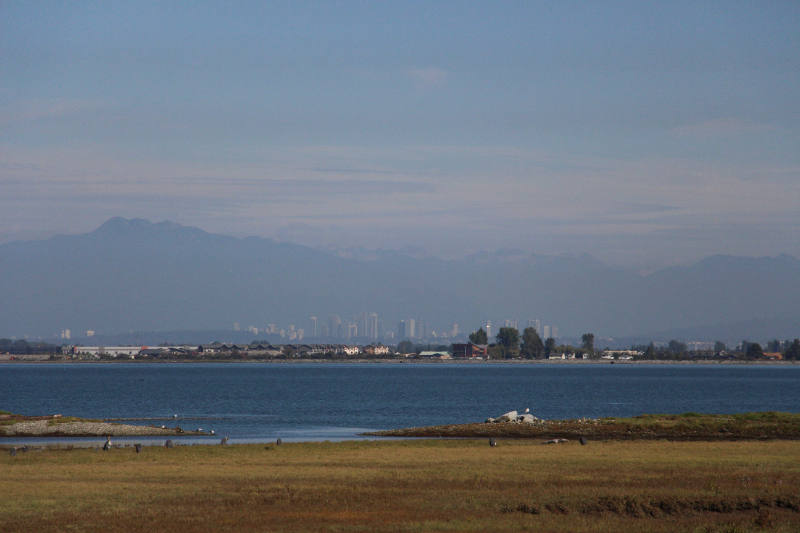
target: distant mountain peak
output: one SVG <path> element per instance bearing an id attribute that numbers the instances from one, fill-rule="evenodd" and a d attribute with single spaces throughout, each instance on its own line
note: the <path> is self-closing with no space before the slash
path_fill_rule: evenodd
<path id="1" fill-rule="evenodd" d="M 148 220 L 140 218 L 128 219 L 121 217 L 113 217 L 104 223 L 96 230 L 97 232 L 106 233 L 123 231 L 138 228 L 151 228 L 154 224 Z"/>
<path id="2" fill-rule="evenodd" d="M 184 234 L 195 237 L 208 235 L 206 232 L 196 227 L 184 225 L 166 220 L 158 223 L 154 223 L 146 219 L 140 218 L 127 219 L 123 217 L 113 217 L 97 228 L 96 233 L 105 234 L 118 234 L 135 232 L 137 233 L 160 234 Z"/>

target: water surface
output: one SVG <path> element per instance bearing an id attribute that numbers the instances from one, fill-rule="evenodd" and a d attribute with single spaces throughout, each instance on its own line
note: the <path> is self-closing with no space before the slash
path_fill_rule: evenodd
<path id="1" fill-rule="evenodd" d="M 201 428 L 231 437 L 232 442 L 267 442 L 280 437 L 286 440 L 336 440 L 353 438 L 361 431 L 481 421 L 514 409 L 530 408 L 531 413 L 544 419 L 640 415 L 644 413 L 735 413 L 753 411 L 800 411 L 800 366 L 708 365 L 429 364 L 346 364 L 336 363 L 254 364 L 250 363 L 170 364 L 0 364 L 0 410 L 32 415 L 57 413 L 88 418 L 160 418 L 164 420 L 129 423 L 179 425 L 186 431 Z"/>

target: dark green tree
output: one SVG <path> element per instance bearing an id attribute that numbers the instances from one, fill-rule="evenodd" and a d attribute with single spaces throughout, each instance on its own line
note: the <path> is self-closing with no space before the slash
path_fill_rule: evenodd
<path id="1" fill-rule="evenodd" d="M 582 342 L 581 347 L 585 349 L 590 353 L 594 353 L 594 334 L 590 333 L 582 334 Z"/>
<path id="2" fill-rule="evenodd" d="M 736 350 L 740 352 L 746 354 L 748 351 L 752 343 L 746 340 L 743 340 L 738 350 Z"/>
<path id="3" fill-rule="evenodd" d="M 683 354 L 687 352 L 687 346 L 686 344 L 676 340 L 670 340 L 668 346 L 668 350 L 674 354 Z"/>
<path id="4" fill-rule="evenodd" d="M 800 339 L 795 338 L 793 342 L 786 341 L 785 345 L 785 350 L 784 357 L 788 360 L 800 360 Z"/>
<path id="5" fill-rule="evenodd" d="M 408 340 L 404 340 L 399 343 L 397 347 L 397 350 L 399 353 L 406 354 L 414 352 L 414 346 L 412 341 Z"/>
<path id="6" fill-rule="evenodd" d="M 645 351 L 644 350 L 643 358 L 646 359 L 655 359 L 656 355 L 654 344 L 651 342 L 647 347 Z"/>
<path id="7" fill-rule="evenodd" d="M 501 327 L 496 337 L 497 344 L 501 346 L 503 358 L 509 358 L 519 356 L 519 333 L 516 328 L 506 327 Z"/>
<path id="8" fill-rule="evenodd" d="M 782 344 L 780 340 L 775 339 L 773 340 L 768 342 L 767 345 L 767 351 L 773 353 L 780 353 L 782 350 Z"/>
<path id="9" fill-rule="evenodd" d="M 474 332 L 469 335 L 469 341 L 477 345 L 484 345 L 488 344 L 488 340 L 487 335 L 483 328 L 478 328 L 480 329 Z"/>
<path id="10" fill-rule="evenodd" d="M 550 338 L 546 339 L 544 346 L 545 352 L 545 356 L 548 358 L 555 348 L 556 342 L 554 338 L 550 337 Z"/>
<path id="11" fill-rule="evenodd" d="M 724 351 L 727 351 L 727 347 L 726 347 L 725 343 L 724 343 L 720 341 L 716 341 L 714 347 L 714 352 L 717 353 Z"/>
<path id="12" fill-rule="evenodd" d="M 533 326 L 524 329 L 522 338 L 521 355 L 528 359 L 539 359 L 543 357 L 544 353 L 544 344 Z"/>
<path id="13" fill-rule="evenodd" d="M 489 359 L 503 359 L 503 349 L 501 345 L 491 345 L 487 351 Z"/>
<path id="14" fill-rule="evenodd" d="M 753 359 L 759 359 L 764 357 L 764 353 L 762 347 L 757 343 L 749 343 L 746 353 L 746 357 Z"/>

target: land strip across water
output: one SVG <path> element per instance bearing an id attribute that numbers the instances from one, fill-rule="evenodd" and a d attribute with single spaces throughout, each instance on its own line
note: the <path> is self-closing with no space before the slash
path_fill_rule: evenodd
<path id="1" fill-rule="evenodd" d="M 0 437 L 106 437 L 113 436 L 122 437 L 145 436 L 180 436 L 209 435 L 209 433 L 198 431 L 185 431 L 179 427 L 153 426 L 144 426 L 118 423 L 96 420 L 90 420 L 72 417 L 63 417 L 59 415 L 37 416 L 27 416 L 4 413 L 0 415 Z"/>
<path id="2" fill-rule="evenodd" d="M 483 423 L 456 424 L 388 430 L 363 433 L 363 435 L 376 437 L 479 438 L 517 438 L 550 440 L 559 438 L 601 440 L 658 440 L 662 439 L 677 440 L 793 440 L 800 439 L 800 414 L 770 412 L 724 415 L 686 413 L 679 415 L 645 415 L 629 418 L 605 418 L 593 419 L 585 418 L 569 420 L 498 421 L 490 419 Z"/>

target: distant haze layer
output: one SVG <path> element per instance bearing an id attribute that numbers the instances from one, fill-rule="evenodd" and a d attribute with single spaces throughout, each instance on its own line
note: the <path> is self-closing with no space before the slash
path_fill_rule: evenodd
<path id="1" fill-rule="evenodd" d="M 511 248 L 539 254 L 588 253 L 605 263 L 643 272 L 692 264 L 710 255 L 800 255 L 800 4 L 797 0 L 661 2 L 561 2 L 528 0 L 441 2 L 228 1 L 216 2 L 106 0 L 102 2 L 0 2 L 0 243 L 88 232 L 112 216 L 170 219 L 225 235 L 266 237 L 305 245 L 402 249 L 411 245 L 438 257 L 457 258 L 484 250 Z"/>
<path id="2" fill-rule="evenodd" d="M 791 256 L 753 257 L 712 256 L 688 267 L 671 267 L 643 276 L 596 261 L 589 256 L 545 256 L 513 251 L 485 252 L 450 260 L 385 251 L 348 257 L 314 248 L 253 237 L 239 239 L 169 222 L 154 223 L 141 219 L 114 218 L 88 234 L 0 244 L 0 294 L 0 336 L 50 337 L 67 328 L 82 335 L 88 330 L 109 334 L 141 330 L 230 330 L 236 322 L 242 327 L 292 324 L 306 331 L 306 341 L 311 341 L 311 316 L 315 316 L 320 330 L 333 314 L 345 321 L 365 313 L 376 313 L 383 331 L 395 331 L 399 319 L 421 320 L 429 330 L 450 331 L 454 323 L 468 333 L 492 320 L 495 334 L 506 318 L 516 320 L 520 331 L 530 318 L 558 327 L 561 336 L 576 336 L 590 331 L 599 336 L 627 336 L 679 330 L 695 338 L 729 332 L 736 323 L 743 337 L 752 325 L 765 337 L 800 336 L 797 309 L 800 293 L 800 260 Z"/>

